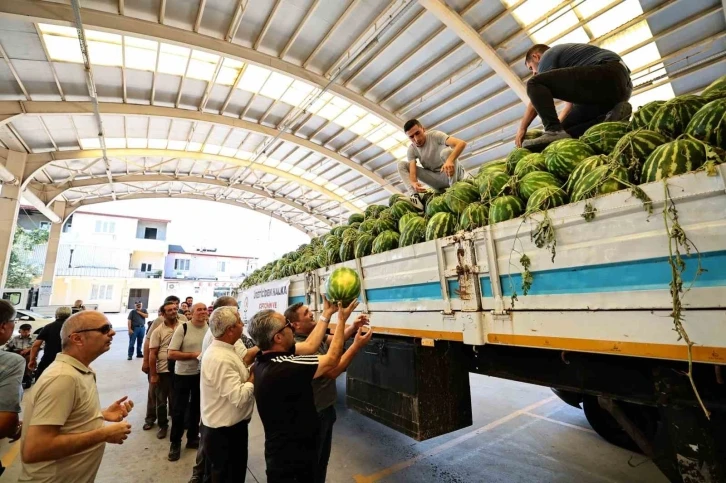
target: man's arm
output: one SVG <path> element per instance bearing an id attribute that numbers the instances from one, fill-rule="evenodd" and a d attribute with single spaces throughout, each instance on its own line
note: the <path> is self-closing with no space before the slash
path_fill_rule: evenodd
<path id="1" fill-rule="evenodd" d="M 59 460 L 84 451 L 100 443 L 106 442 L 120 444 L 125 440 L 130 432 L 131 424 L 124 422 L 120 422 L 82 433 L 76 433 L 60 434 L 61 426 L 52 425 L 36 425 L 26 428 L 27 434 L 23 444 L 21 453 L 23 463 L 29 464 L 46 461 Z"/>
<path id="2" fill-rule="evenodd" d="M 441 171 L 445 172 L 448 176 L 453 176 L 455 169 L 455 163 L 456 161 L 467 145 L 465 141 L 458 138 L 452 136 L 448 136 L 445 142 L 447 146 L 452 148 L 452 152 L 450 153 L 447 159 L 441 169 Z"/>
<path id="3" fill-rule="evenodd" d="M 360 314 L 356 319 L 354 323 L 345 327 L 345 340 L 347 341 L 356 334 L 361 327 L 369 323 L 368 315 L 364 314 Z M 333 335 L 327 335 L 326 338 L 326 342 L 329 346 L 332 343 Z M 332 331 L 333 334 L 338 328 L 338 324 Z"/>
<path id="4" fill-rule="evenodd" d="M 316 326 L 304 342 L 299 342 L 295 344 L 295 355 L 310 355 L 315 353 L 318 349 L 325 336 L 328 325 L 333 314 L 338 311 L 338 306 L 331 304 L 324 296 L 324 308 L 321 320 L 317 322 Z M 324 317 L 325 321 L 322 320 Z"/>
<path id="5" fill-rule="evenodd" d="M 528 103 L 528 104 L 515 137 L 515 144 L 517 147 L 521 147 L 527 130 L 531 123 L 537 115 L 537 113 L 532 104 L 533 103 Z"/>
<path id="6" fill-rule="evenodd" d="M 149 368 L 150 382 L 154 383 L 158 382 L 157 365 L 158 352 L 159 348 L 155 347 L 149 349 Z"/>
<path id="7" fill-rule="evenodd" d="M 247 381 L 243 381 L 237 368 L 227 361 L 215 362 L 212 367 L 207 368 L 207 373 L 212 376 L 206 379 L 213 381 L 221 397 L 228 399 L 235 407 L 240 408 L 250 404 L 254 401 L 254 375 L 251 374 Z"/>
<path id="8" fill-rule="evenodd" d="M 168 359 L 173 360 L 189 360 L 198 358 L 201 352 L 185 352 L 181 351 L 185 337 L 183 324 L 179 324 L 175 331 L 169 344 Z"/>
<path id="9" fill-rule="evenodd" d="M 144 319 L 148 318 L 148 312 L 142 309 L 137 310 L 137 311 Z"/>
<path id="10" fill-rule="evenodd" d="M 325 374 L 325 377 L 332 379 L 337 378 L 341 373 L 345 371 L 350 364 L 357 353 L 371 340 L 373 332 L 369 326 L 367 332 L 363 334 L 363 327 L 356 332 L 355 340 L 349 349 L 344 353 L 340 359 L 340 361 L 336 367 Z"/>
<path id="11" fill-rule="evenodd" d="M 133 331 L 133 325 L 131 317 L 131 314 L 129 314 L 129 316 L 127 320 L 127 325 L 129 334 L 131 334 Z"/>
<path id="12" fill-rule="evenodd" d="M 563 122 L 570 112 L 573 106 L 573 104 L 569 102 L 564 102 L 564 107 L 561 111 L 558 117 L 559 121 Z"/>
<path id="13" fill-rule="evenodd" d="M 337 330 L 333 337 L 332 343 L 326 354 L 319 357 L 318 366 L 313 378 L 318 378 L 324 375 L 328 372 L 336 367 L 339 363 L 343 352 L 345 330 Z M 340 307 L 338 313 L 338 323 L 340 327 L 344 327 L 347 320 L 358 304 L 357 300 L 352 302 L 349 306 L 344 308 Z"/>
<path id="14" fill-rule="evenodd" d="M 28 366 L 30 370 L 35 370 L 37 366 L 37 359 L 38 353 L 44 341 L 40 339 L 36 339 L 31 348 Z"/>
<path id="15" fill-rule="evenodd" d="M 16 434 L 19 421 L 19 413 L 15 412 L 5 411 L 0 411 L 0 439 L 12 437 Z"/>

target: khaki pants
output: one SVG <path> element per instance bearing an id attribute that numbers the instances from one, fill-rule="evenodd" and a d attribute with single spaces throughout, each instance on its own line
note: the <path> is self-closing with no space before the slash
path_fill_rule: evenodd
<path id="1" fill-rule="evenodd" d="M 159 427 L 168 427 L 169 423 L 168 416 L 169 412 L 173 410 L 173 374 L 168 372 L 164 373 L 158 373 L 159 381 L 154 385 L 156 401 L 156 414 Z"/>

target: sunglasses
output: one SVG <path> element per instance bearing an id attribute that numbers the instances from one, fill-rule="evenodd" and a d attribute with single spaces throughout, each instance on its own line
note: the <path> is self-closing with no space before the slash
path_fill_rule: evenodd
<path id="1" fill-rule="evenodd" d="M 95 328 L 94 328 L 79 330 L 73 333 L 94 332 L 99 332 L 104 335 L 109 333 L 112 329 L 113 328 L 111 324 L 103 324 L 105 325 Z"/>
<path id="2" fill-rule="evenodd" d="M 271 340 L 275 338 L 274 337 L 282 332 L 287 328 L 289 327 L 292 331 L 292 326 L 291 322 L 287 319 L 286 320 L 286 324 L 279 330 L 275 333 L 271 339 Z"/>

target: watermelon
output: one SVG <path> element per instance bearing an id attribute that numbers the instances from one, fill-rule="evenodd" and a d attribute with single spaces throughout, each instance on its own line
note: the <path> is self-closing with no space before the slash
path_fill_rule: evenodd
<path id="1" fill-rule="evenodd" d="M 426 206 L 425 215 L 430 218 L 435 214 L 441 212 L 451 212 L 446 202 L 446 198 L 443 194 L 441 195 L 437 195 L 432 198 Z"/>
<path id="2" fill-rule="evenodd" d="M 405 247 L 425 241 L 426 237 L 426 228 L 427 224 L 425 218 L 418 216 L 409 220 L 401 234 L 399 242 L 399 247 Z"/>
<path id="3" fill-rule="evenodd" d="M 398 200 L 391 206 L 390 211 L 391 217 L 394 221 L 398 221 L 404 214 L 409 213 L 421 213 L 409 200 Z"/>
<path id="4" fill-rule="evenodd" d="M 706 100 L 700 97 L 691 95 L 685 95 L 671 99 L 660 107 L 653 117 L 647 128 L 655 131 L 671 139 L 674 139 L 683 133 L 694 115 L 706 104 Z"/>
<path id="5" fill-rule="evenodd" d="M 398 224 L 398 231 L 402 234 L 408 221 L 414 218 L 418 218 L 422 217 L 418 214 L 414 213 L 406 213 L 399 219 Z"/>
<path id="6" fill-rule="evenodd" d="M 514 176 L 520 178 L 529 173 L 535 171 L 546 171 L 546 163 L 544 155 L 540 153 L 534 153 L 525 156 L 518 162 L 514 171 Z"/>
<path id="7" fill-rule="evenodd" d="M 376 254 L 385 252 L 393 249 L 398 248 L 399 240 L 400 236 L 396 231 L 387 230 L 380 233 L 375 239 L 372 246 L 372 254 Z"/>
<path id="8" fill-rule="evenodd" d="M 334 236 L 339 237 L 342 235 L 343 231 L 347 229 L 349 227 L 345 225 L 341 225 L 335 227 L 330 230 L 330 234 Z"/>
<path id="9" fill-rule="evenodd" d="M 544 187 L 537 189 L 529 198 L 527 202 L 526 211 L 528 213 L 545 210 L 566 204 L 568 200 L 567 193 L 560 188 L 549 186 L 544 186 Z"/>
<path id="10" fill-rule="evenodd" d="M 354 252 L 355 258 L 361 258 L 371 254 L 372 249 L 372 245 L 375 239 L 375 236 L 369 233 L 365 233 L 360 235 L 356 240 L 354 247 Z"/>
<path id="11" fill-rule="evenodd" d="M 506 159 L 500 159 L 502 160 L 497 160 L 486 163 L 480 167 L 479 172 L 478 170 L 477 177 L 485 174 L 493 172 L 507 172 L 507 164 Z"/>
<path id="12" fill-rule="evenodd" d="M 563 182 L 552 174 L 548 172 L 538 171 L 534 171 L 521 178 L 518 183 L 518 189 L 520 197 L 524 200 L 528 200 L 533 193 L 539 189 L 546 186 L 554 188 L 560 188 L 563 184 Z"/>
<path id="13" fill-rule="evenodd" d="M 526 156 L 533 153 L 531 151 L 525 148 L 516 148 L 510 152 L 506 159 L 506 170 L 510 175 L 513 174 L 519 161 Z"/>
<path id="14" fill-rule="evenodd" d="M 628 179 L 627 170 L 623 167 L 615 163 L 611 163 L 605 165 L 599 166 L 589 172 L 584 174 L 575 185 L 571 193 L 571 202 L 578 202 L 594 196 L 615 192 L 627 187 Z"/>
<path id="15" fill-rule="evenodd" d="M 427 223 L 425 237 L 427 241 L 449 236 L 456 232 L 457 218 L 453 213 L 440 212 L 433 215 Z"/>
<path id="16" fill-rule="evenodd" d="M 429 201 L 436 195 L 435 191 L 431 189 L 429 189 L 422 193 L 419 193 L 419 197 L 425 208 L 427 206 Z"/>
<path id="17" fill-rule="evenodd" d="M 445 194 L 446 203 L 450 211 L 456 214 L 461 214 L 469 204 L 480 199 L 480 196 L 477 188 L 468 182 L 462 181 L 456 183 L 447 190 Z"/>
<path id="18" fill-rule="evenodd" d="M 709 149 L 704 143 L 688 135 L 684 135 L 675 140 L 657 147 L 647 159 L 643 166 L 641 181 L 645 183 L 659 180 L 665 178 L 689 172 L 698 168 L 707 160 L 707 149 Z"/>
<path id="19" fill-rule="evenodd" d="M 344 241 L 347 239 L 356 239 L 359 233 L 357 229 L 352 227 L 351 227 L 343 231 L 343 232 L 341 236 L 342 241 Z"/>
<path id="20" fill-rule="evenodd" d="M 386 207 L 382 205 L 371 205 L 366 208 L 366 209 L 364 213 L 364 218 L 367 219 L 373 218 L 377 218 L 382 211 L 386 209 Z"/>
<path id="21" fill-rule="evenodd" d="M 572 172 L 581 161 L 595 154 L 591 147 L 582 141 L 574 139 L 563 139 L 554 142 L 547 146 L 543 151 L 546 167 L 545 169 L 538 169 L 538 171 L 548 171 L 560 179 L 567 179 Z"/>
<path id="22" fill-rule="evenodd" d="M 391 220 L 393 216 L 391 212 L 391 208 L 387 207 L 382 210 L 378 213 L 377 219 L 386 218 L 391 218 Z"/>
<path id="23" fill-rule="evenodd" d="M 619 140 L 629 131 L 629 127 L 627 123 L 623 122 L 604 122 L 595 125 L 588 129 L 579 139 L 586 144 L 597 154 L 610 154 Z"/>
<path id="24" fill-rule="evenodd" d="M 460 229 L 469 231 L 486 225 L 488 216 L 489 207 L 487 205 L 477 202 L 475 202 L 468 205 L 467 207 L 461 215 L 459 222 L 459 227 Z"/>
<path id="25" fill-rule="evenodd" d="M 531 129 L 526 131 L 524 138 L 525 140 L 536 139 L 540 137 L 544 134 L 544 131 L 540 129 Z"/>
<path id="26" fill-rule="evenodd" d="M 326 250 L 326 258 L 327 262 L 326 265 L 331 265 L 336 264 L 341 262 L 340 255 L 340 246 L 342 246 L 342 241 L 341 244 L 336 247 L 332 247 Z"/>
<path id="27" fill-rule="evenodd" d="M 710 102 L 702 107 L 693 117 L 687 127 L 685 133 L 691 136 L 715 147 L 726 149 L 726 98 L 721 98 Z M 724 80 L 724 93 L 726 96 L 726 80 Z"/>
<path id="28" fill-rule="evenodd" d="M 491 201 L 489 215 L 489 225 L 516 218 L 524 212 L 525 206 L 524 202 L 519 197 L 509 195 L 507 196 L 501 196 Z"/>
<path id="29" fill-rule="evenodd" d="M 324 249 L 326 250 L 333 249 L 338 250 L 341 242 L 342 241 L 340 237 L 332 234 L 332 232 L 331 231 L 331 235 L 327 237 L 323 245 Z"/>
<path id="30" fill-rule="evenodd" d="M 344 238 L 340 246 L 339 253 L 339 257 L 341 262 L 352 260 L 355 256 L 355 246 L 356 238 Z"/>
<path id="31" fill-rule="evenodd" d="M 365 218 L 363 214 L 358 213 L 354 213 L 349 216 L 348 220 L 348 224 L 351 225 L 355 223 L 359 223 L 363 222 Z"/>
<path id="32" fill-rule="evenodd" d="M 623 136 L 618 142 L 610 155 L 612 159 L 628 170 L 629 178 L 637 182 L 639 182 L 641 172 L 643 164 L 656 147 L 657 147 L 669 141 L 662 135 L 656 132 L 645 129 L 638 129 L 638 130 L 630 132 Z"/>
<path id="33" fill-rule="evenodd" d="M 369 218 L 369 219 L 364 220 L 360 225 L 358 229 L 359 233 L 369 233 L 374 234 L 374 233 L 376 222 L 378 220 Z"/>
<path id="34" fill-rule="evenodd" d="M 726 75 L 724 75 L 714 81 L 708 86 L 704 90 L 701 94 L 702 97 L 711 98 L 715 98 L 722 97 L 726 96 Z"/>
<path id="35" fill-rule="evenodd" d="M 602 155 L 596 155 L 587 158 L 578 164 L 578 165 L 568 178 L 564 188 L 566 192 L 571 194 L 576 184 L 583 176 L 596 168 L 596 167 L 608 164 L 609 160 L 608 156 Z"/>
<path id="36" fill-rule="evenodd" d="M 382 233 L 386 231 L 396 231 L 398 226 L 397 221 L 391 218 L 387 217 L 381 217 L 375 222 L 374 232 L 378 234 Z"/>
<path id="37" fill-rule="evenodd" d="M 395 203 L 396 202 L 400 200 L 405 200 L 407 199 L 405 195 L 399 193 L 395 193 L 389 197 L 388 204 L 389 207 L 392 207 Z"/>
<path id="38" fill-rule="evenodd" d="M 487 201 L 498 196 L 502 193 L 509 182 L 510 178 L 506 173 L 499 172 L 495 172 L 479 178 L 479 193 L 482 201 Z"/>
<path id="39" fill-rule="evenodd" d="M 336 269 L 331 273 L 326 281 L 325 286 L 326 298 L 330 301 L 337 304 L 339 301 L 343 306 L 347 306 L 359 297 L 361 289 L 361 282 L 356 270 L 344 267 Z"/>
<path id="40" fill-rule="evenodd" d="M 640 107 L 632 116 L 629 126 L 630 130 L 643 129 L 647 128 L 655 114 L 662 105 L 666 102 L 662 100 L 657 100 L 648 103 Z"/>

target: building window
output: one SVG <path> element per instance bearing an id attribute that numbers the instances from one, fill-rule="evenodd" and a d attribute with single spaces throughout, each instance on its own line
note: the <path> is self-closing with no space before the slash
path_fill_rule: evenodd
<path id="1" fill-rule="evenodd" d="M 105 221 L 97 220 L 95 224 L 95 233 L 107 233 L 111 234 L 115 233 L 115 222 L 111 221 Z"/>
<path id="2" fill-rule="evenodd" d="M 218 261 L 217 264 L 217 271 L 220 272 L 225 272 L 226 270 L 226 261 Z"/>
<path id="3" fill-rule="evenodd" d="M 39 224 L 39 228 L 46 231 L 50 230 L 51 227 L 51 223 L 47 221 L 40 221 Z"/>
<path id="4" fill-rule="evenodd" d="M 189 271 L 190 261 L 189 259 L 175 259 L 174 264 L 174 269 L 176 270 L 185 271 Z"/>
<path id="5" fill-rule="evenodd" d="M 156 240 L 157 238 L 157 228 L 152 228 L 146 227 L 148 228 L 145 228 L 144 238 L 147 239 L 152 239 Z"/>
<path id="6" fill-rule="evenodd" d="M 92 300 L 113 300 L 113 285 L 109 284 L 93 284 L 92 286 L 90 298 Z"/>
<path id="7" fill-rule="evenodd" d="M 150 263 L 142 263 L 141 266 L 141 271 L 144 272 L 148 272 L 152 271 L 152 264 Z"/>

